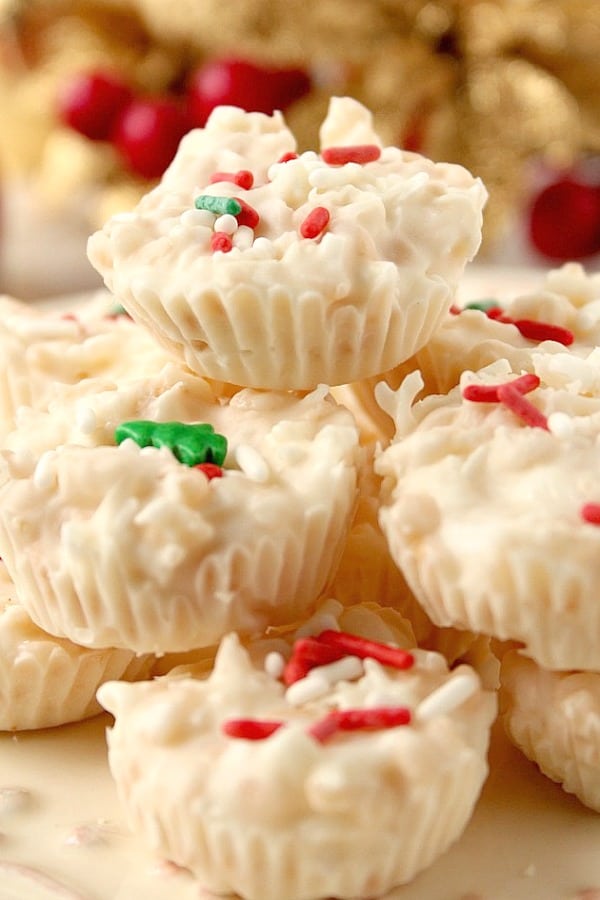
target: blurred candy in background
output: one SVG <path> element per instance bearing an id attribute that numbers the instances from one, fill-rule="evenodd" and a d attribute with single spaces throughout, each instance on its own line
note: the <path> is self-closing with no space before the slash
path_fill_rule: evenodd
<path id="1" fill-rule="evenodd" d="M 165 170 L 184 131 L 203 125 L 213 106 L 225 103 L 266 112 L 282 108 L 303 149 L 318 146 L 318 128 L 331 95 L 352 95 L 372 109 L 383 140 L 443 160 L 460 162 L 484 179 L 489 191 L 481 261 L 549 265 L 568 259 L 581 259 L 590 268 L 600 268 L 600 4 L 595 0 L 239 0 L 173 0 L 0 0 L 0 143 L 2 220 L 0 290 L 30 297 L 93 286 L 96 278 L 84 257 L 86 237 L 112 213 L 130 208 Z"/>

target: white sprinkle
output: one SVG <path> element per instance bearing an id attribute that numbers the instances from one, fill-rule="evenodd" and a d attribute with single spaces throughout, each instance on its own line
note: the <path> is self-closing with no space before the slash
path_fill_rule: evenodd
<path id="1" fill-rule="evenodd" d="M 134 449 L 139 452 L 139 446 L 132 438 L 128 437 L 119 443 L 119 447 L 129 451 L 130 453 Z"/>
<path id="2" fill-rule="evenodd" d="M 263 482 L 267 481 L 270 475 L 270 469 L 264 457 L 254 448 L 250 445 L 246 444 L 239 444 L 234 452 L 234 456 L 237 463 L 246 476 L 253 481 L 259 482 Z"/>
<path id="3" fill-rule="evenodd" d="M 560 438 L 568 438 L 572 436 L 575 430 L 573 418 L 565 412 L 555 411 L 548 416 L 547 421 L 549 431 L 554 435 Z"/>
<path id="4" fill-rule="evenodd" d="M 428 695 L 418 706 L 415 712 L 415 719 L 422 721 L 427 721 L 437 716 L 449 714 L 475 693 L 478 687 L 478 681 L 474 676 L 463 674 L 454 677 Z"/>
<path id="5" fill-rule="evenodd" d="M 359 657 L 353 656 L 345 656 L 340 659 L 325 665 L 314 667 L 309 674 L 314 677 L 325 678 L 330 687 L 341 681 L 359 678 L 363 675 L 364 670 L 362 661 Z"/>
<path id="6" fill-rule="evenodd" d="M 35 467 L 33 475 L 33 481 L 36 487 L 41 490 L 48 490 L 55 486 L 57 479 L 56 471 L 53 465 L 54 459 L 56 454 L 56 450 L 48 450 L 41 455 Z"/>
<path id="7" fill-rule="evenodd" d="M 276 651 L 271 651 L 265 656 L 264 665 L 265 672 L 273 678 L 276 679 L 280 678 L 285 668 L 285 660 L 282 654 Z"/>
<path id="8" fill-rule="evenodd" d="M 252 247 L 253 255 L 259 258 L 272 258 L 274 254 L 274 249 L 272 241 L 265 237 L 259 237 L 254 240 Z"/>
<path id="9" fill-rule="evenodd" d="M 77 412 L 76 420 L 77 428 L 84 434 L 91 434 L 97 429 L 97 419 L 95 411 L 90 407 L 81 407 Z"/>
<path id="10" fill-rule="evenodd" d="M 214 230 L 217 232 L 223 232 L 230 235 L 234 234 L 238 228 L 238 223 L 236 217 L 230 214 L 224 214 L 217 218 L 214 223 Z"/>
<path id="11" fill-rule="evenodd" d="M 249 249 L 253 245 L 254 239 L 254 230 L 248 226 L 243 226 L 238 227 L 233 237 L 233 242 L 235 247 L 241 250 Z"/>
<path id="12" fill-rule="evenodd" d="M 286 701 L 292 706 L 301 705 L 326 694 L 330 689 L 330 685 L 328 681 L 325 677 L 313 674 L 311 671 L 308 676 L 295 682 L 289 686 L 285 694 Z"/>
<path id="13" fill-rule="evenodd" d="M 181 224 L 186 227 L 193 227 L 200 226 L 212 228 L 215 221 L 215 217 L 214 214 L 207 210 L 189 209 L 181 214 L 180 219 Z"/>

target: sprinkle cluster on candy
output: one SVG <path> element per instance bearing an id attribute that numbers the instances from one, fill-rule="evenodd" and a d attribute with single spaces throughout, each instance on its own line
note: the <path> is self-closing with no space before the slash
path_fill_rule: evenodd
<path id="1" fill-rule="evenodd" d="M 178 422 L 155 422 L 147 420 L 134 420 L 121 423 L 115 430 L 115 439 L 118 445 L 129 438 L 141 447 L 168 448 L 179 461 L 185 465 L 193 467 L 209 463 L 220 467 L 224 462 L 227 451 L 227 439 L 222 435 L 215 432 L 213 426 L 207 423 L 189 424 Z"/>
<path id="2" fill-rule="evenodd" d="M 473 384 L 465 386 L 462 390 L 463 398 L 472 402 L 501 403 L 509 409 L 527 425 L 549 430 L 547 417 L 523 396 L 540 386 L 540 378 L 534 374 L 525 374 L 509 382 L 495 385 Z"/>
<path id="3" fill-rule="evenodd" d="M 453 305 L 449 311 L 453 314 L 458 315 L 465 309 L 482 311 L 489 318 L 502 323 L 514 325 L 523 337 L 531 341 L 540 342 L 549 340 L 569 346 L 574 342 L 574 335 L 570 330 L 554 324 L 531 319 L 514 319 L 507 314 L 496 300 L 481 300 L 468 303 L 463 308 Z"/>
<path id="4" fill-rule="evenodd" d="M 195 198 L 195 208 L 214 214 L 213 233 L 210 240 L 210 248 L 212 252 L 230 252 L 235 246 L 233 236 L 241 225 L 254 230 L 260 222 L 260 217 L 255 209 L 239 197 L 218 196 L 204 193 Z M 381 155 L 381 148 L 373 144 L 364 145 L 332 147 L 322 150 L 321 158 L 328 166 L 342 166 L 348 164 L 364 165 L 378 160 Z M 315 239 L 321 236 L 329 224 L 331 216 L 330 211 L 324 207 L 319 206 L 310 211 L 299 226 L 300 236 L 306 239 Z M 230 183 L 249 191 L 254 185 L 255 180 L 252 172 L 248 170 L 240 170 L 235 172 L 217 171 L 209 179 L 209 184 Z M 285 163 L 299 158 L 297 153 L 289 152 L 279 158 L 278 163 Z"/>
<path id="5" fill-rule="evenodd" d="M 324 678 L 325 692 L 339 681 L 362 677 L 363 672 L 361 659 L 373 659 L 382 665 L 401 670 L 411 669 L 415 661 L 414 655 L 408 651 L 342 631 L 326 630 L 313 637 L 301 638 L 294 643 L 291 657 L 280 673 L 281 680 L 288 686 L 286 697 L 294 706 L 298 705 L 295 697 L 290 696 L 296 686 L 310 688 L 310 682 L 315 680 L 314 671 Z M 477 690 L 478 680 L 472 675 L 463 673 L 451 678 L 423 699 L 413 711 L 404 706 L 379 705 L 362 708 L 332 709 L 328 711 L 307 729 L 307 734 L 320 743 L 324 743 L 339 732 L 387 729 L 410 724 L 415 721 L 424 722 L 436 716 L 448 713 L 468 699 Z M 251 740 L 262 740 L 269 737 L 287 724 L 284 720 L 264 720 L 253 718 L 230 718 L 223 721 L 222 732 L 229 737 Z M 308 689 L 303 692 L 302 701 L 307 702 L 319 695 Z M 339 667 L 346 662 L 360 664 L 356 666 Z"/>

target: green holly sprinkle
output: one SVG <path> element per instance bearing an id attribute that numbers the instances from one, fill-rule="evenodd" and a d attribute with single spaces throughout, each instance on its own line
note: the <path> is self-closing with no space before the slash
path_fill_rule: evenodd
<path id="1" fill-rule="evenodd" d="M 219 216 L 226 214 L 230 214 L 236 217 L 241 212 L 242 208 L 241 204 L 234 198 L 214 196 L 210 195 L 201 195 L 195 199 L 195 208 L 203 210 L 207 210 Z"/>
<path id="2" fill-rule="evenodd" d="M 474 301 L 467 303 L 464 307 L 464 309 L 469 309 L 478 310 L 487 313 L 491 309 L 499 308 L 500 305 L 497 299 L 482 299 L 480 300 Z"/>
<path id="3" fill-rule="evenodd" d="M 207 423 L 189 424 L 178 422 L 159 423 L 147 420 L 136 420 L 121 423 L 115 430 L 115 439 L 118 445 L 129 438 L 141 447 L 152 446 L 156 448 L 167 447 L 180 462 L 190 467 L 209 462 L 221 466 L 224 462 L 227 451 L 227 439 L 222 435 L 215 432 L 213 426 Z"/>

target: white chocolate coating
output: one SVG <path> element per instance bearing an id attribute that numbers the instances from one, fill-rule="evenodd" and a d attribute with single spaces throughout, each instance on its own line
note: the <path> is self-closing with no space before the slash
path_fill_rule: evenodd
<path id="1" fill-rule="evenodd" d="M 378 161 L 331 166 L 312 150 L 286 163 L 277 163 L 281 155 L 295 151 L 295 142 L 279 112 L 270 117 L 221 106 L 212 113 L 205 128 L 187 134 L 159 186 L 145 196 L 132 213 L 114 217 L 88 241 L 89 259 L 132 314 L 199 374 L 246 386 L 311 389 L 320 382 L 339 384 L 385 371 L 415 352 L 431 335 L 450 303 L 466 262 L 474 256 L 480 243 L 481 216 L 486 194 L 482 184 L 459 165 L 438 164 L 394 147 L 384 148 Z M 193 210 L 197 196 L 242 197 L 261 217 L 250 246 L 246 236 L 228 252 L 211 252 L 214 214 Z M 352 140 L 358 130 L 369 143 L 381 146 L 366 109 L 350 98 L 335 98 L 321 130 L 325 139 Z M 331 218 L 323 234 L 309 240 L 299 233 L 303 222 L 315 207 L 327 208 Z M 245 191 L 230 182 L 209 183 L 213 172 L 249 169 L 254 175 L 254 187 Z"/>
<path id="2" fill-rule="evenodd" d="M 600 673 L 571 671 L 561 672 L 545 670 L 516 651 L 512 651 L 503 657 L 501 671 L 501 709 L 504 726 L 510 738 L 528 758 L 536 762 L 544 774 L 561 784 L 567 792 L 575 794 L 582 802 L 596 811 L 600 811 Z"/>
<path id="3" fill-rule="evenodd" d="M 583 504 L 600 501 L 600 474 L 597 463 L 600 434 L 600 396 L 579 392 L 579 380 L 569 371 L 552 375 L 544 366 L 544 383 L 525 398 L 552 421 L 560 413 L 557 432 L 526 425 L 502 404 L 464 401 L 459 386 L 445 396 L 432 396 L 412 406 L 412 400 L 421 383 L 417 372 L 407 377 L 395 396 L 387 398 L 397 426 L 397 437 L 376 462 L 376 470 L 384 477 L 380 521 L 392 554 L 424 608 L 437 625 L 450 625 L 524 643 L 528 654 L 548 668 L 597 669 L 600 650 L 600 612 L 597 602 L 597 587 L 600 576 L 600 529 L 581 518 Z M 471 382 L 500 384 L 517 376 L 503 360 L 486 369 L 462 375 L 461 386 Z M 596 371 L 595 361 L 572 357 L 572 368 Z M 551 363 L 555 356 L 543 356 L 544 363 Z"/>
<path id="4" fill-rule="evenodd" d="M 328 584 L 340 556 L 356 503 L 358 466 L 362 455 L 353 418 L 320 390 L 302 398 L 244 390 L 220 401 L 207 383 L 173 364 L 153 378 L 92 394 L 74 389 L 46 414 L 30 411 L 4 451 L 0 550 L 30 616 L 46 630 L 91 647 L 121 647 L 142 652 L 181 651 L 213 643 L 231 629 L 254 634 L 269 625 L 295 621 L 313 607 Z M 115 447 L 114 429 L 120 422 L 141 418 L 155 421 L 208 422 L 229 440 L 224 476 L 210 481 L 202 473 L 179 462 L 169 449 L 141 448 L 130 439 Z M 235 463 L 236 447 L 251 447 L 267 468 L 241 470 Z M 74 413 L 81 396 L 97 427 L 82 430 Z"/>
<path id="5" fill-rule="evenodd" d="M 339 682 L 316 701 L 290 706 L 280 683 L 253 666 L 233 634 L 223 641 L 213 673 L 206 681 L 167 678 L 143 685 L 134 693 L 119 683 L 102 687 L 99 700 L 117 717 L 109 736 L 109 762 L 130 820 L 154 849 L 191 868 L 204 885 L 215 892 L 237 892 L 251 900 L 297 900 L 301 898 L 373 896 L 409 879 L 448 847 L 463 830 L 486 773 L 485 755 L 496 698 L 481 691 L 477 676 L 466 667 L 449 674 L 440 655 L 418 651 L 415 668 L 402 673 L 366 660 L 362 678 Z M 331 708 L 363 708 L 375 705 L 385 696 L 388 704 L 415 707 L 439 686 L 464 675 L 472 679 L 471 695 L 458 707 L 422 723 L 381 730 L 347 733 L 320 745 L 305 730 Z M 284 720 L 287 724 L 264 741 L 229 738 L 220 731 L 224 720 L 237 716 Z M 142 760 L 136 750 L 141 740 L 146 748 Z"/>
<path id="6" fill-rule="evenodd" d="M 0 730 L 9 731 L 44 728 L 81 720 L 97 714 L 102 710 L 94 695 L 101 682 L 115 679 L 134 680 L 148 676 L 152 660 L 148 657 L 136 657 L 133 652 L 122 649 L 91 650 L 45 633 L 34 624 L 15 597 L 15 590 L 3 563 L 0 563 Z"/>

